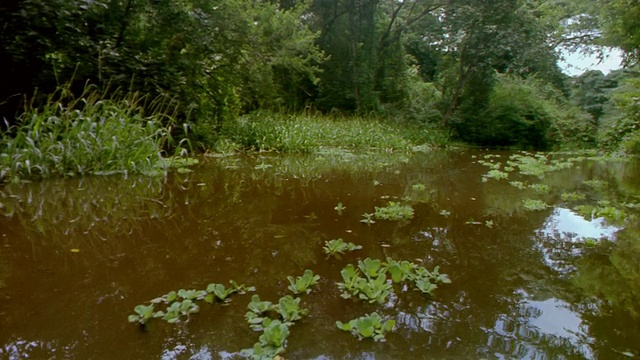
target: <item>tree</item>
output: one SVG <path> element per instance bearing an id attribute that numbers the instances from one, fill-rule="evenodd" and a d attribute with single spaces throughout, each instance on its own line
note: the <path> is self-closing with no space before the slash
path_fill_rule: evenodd
<path id="1" fill-rule="evenodd" d="M 559 76 L 559 70 L 556 65 L 557 56 L 546 41 L 547 37 L 532 14 L 519 0 L 484 1 L 453 0 L 445 10 L 441 21 L 444 33 L 432 41 L 438 45 L 444 54 L 443 65 L 438 82 L 442 88 L 443 100 L 443 124 L 448 124 L 452 120 L 460 132 L 464 127 L 467 120 L 482 109 L 493 86 L 496 72 L 522 76 L 537 75 L 545 80 L 549 80 Z"/>
<path id="2" fill-rule="evenodd" d="M 625 61 L 628 65 L 637 64 L 640 59 L 640 2 L 636 1 L 620 0 L 600 0 L 598 3 L 599 7 L 597 8 L 603 34 L 602 44 L 618 47 L 623 50 L 625 57 Z"/>
<path id="3" fill-rule="evenodd" d="M 88 82 L 115 90 L 142 92 L 152 98 L 160 96 L 178 101 L 180 115 L 216 128 L 223 120 L 234 116 L 240 111 L 271 103 L 289 107 L 302 106 L 301 96 L 314 81 L 321 55 L 314 43 L 315 36 L 304 23 L 304 5 L 285 7 L 261 1 L 248 3 L 240 0 L 209 1 L 205 0 L 105 0 L 88 2 L 83 0 L 18 0 L 2 6 L 0 18 L 5 25 L 0 41 L 4 64 L 1 75 L 13 75 L 18 86 L 3 89 L 2 98 L 18 93 L 30 97 L 36 87 L 49 94 L 61 83 L 71 82 L 77 92 Z"/>
<path id="4" fill-rule="evenodd" d="M 377 61 L 377 47 L 375 27 L 375 16 L 379 0 L 319 0 L 313 2 L 312 9 L 314 28 L 321 32 L 318 42 L 319 47 L 330 57 L 322 66 L 323 71 L 318 90 L 318 106 L 323 109 L 330 110 L 334 108 L 355 111 L 365 112 L 376 111 L 379 106 L 379 99 L 374 89 L 375 85 L 375 65 Z"/>

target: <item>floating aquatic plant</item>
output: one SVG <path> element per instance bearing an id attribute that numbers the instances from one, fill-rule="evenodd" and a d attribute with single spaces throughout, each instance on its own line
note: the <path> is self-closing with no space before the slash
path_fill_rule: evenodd
<path id="1" fill-rule="evenodd" d="M 311 287 L 317 283 L 320 278 L 318 275 L 314 275 L 311 270 L 307 269 L 302 276 L 298 276 L 295 280 L 291 275 L 286 278 L 289 280 L 290 284 L 288 288 L 295 294 L 303 293 L 307 293 L 307 294 L 311 292 Z"/>
<path id="2" fill-rule="evenodd" d="M 584 193 L 580 193 L 576 192 L 568 193 L 565 192 L 561 194 L 561 199 L 564 201 L 575 201 L 584 200 L 586 199 L 586 195 Z"/>
<path id="3" fill-rule="evenodd" d="M 342 214 L 346 208 L 340 201 L 334 208 L 338 214 L 338 215 L 342 215 Z"/>
<path id="4" fill-rule="evenodd" d="M 377 219 L 388 220 L 405 220 L 413 218 L 414 214 L 413 208 L 409 205 L 403 205 L 397 202 L 389 202 L 387 206 L 383 207 L 375 207 L 375 212 L 374 214 Z"/>
<path id="5" fill-rule="evenodd" d="M 492 169 L 482 176 L 482 182 L 486 182 L 490 179 L 494 179 L 498 180 L 503 179 L 507 179 L 509 174 L 506 172 L 495 169 Z"/>
<path id="6" fill-rule="evenodd" d="M 137 322 L 141 325 L 143 325 L 149 320 L 154 317 L 156 313 L 154 313 L 154 303 L 146 306 L 141 304 L 136 306 L 135 306 L 134 310 L 135 314 L 129 315 L 128 321 L 133 323 Z"/>
<path id="7" fill-rule="evenodd" d="M 624 210 L 611 206 L 607 203 L 601 203 L 597 206 L 591 205 L 579 205 L 574 208 L 577 212 L 587 220 L 591 220 L 597 218 L 604 218 L 608 223 L 617 224 L 623 223 L 627 218 L 629 216 Z"/>
<path id="8" fill-rule="evenodd" d="M 371 338 L 377 341 L 384 341 L 386 334 L 394 329 L 396 322 L 395 320 L 385 320 L 376 312 L 354 319 L 345 324 L 337 320 L 336 325 L 340 330 L 348 331 L 360 338 Z"/>
<path id="9" fill-rule="evenodd" d="M 525 208 L 526 209 L 532 211 L 538 211 L 546 209 L 546 208 L 550 206 L 544 202 L 544 201 L 536 199 L 530 199 L 528 198 L 523 200 L 523 204 Z"/>
<path id="10" fill-rule="evenodd" d="M 549 193 L 551 189 L 548 185 L 544 184 L 541 184 L 537 183 L 539 184 L 533 184 L 529 185 L 529 187 L 538 193 L 545 194 Z"/>
<path id="11" fill-rule="evenodd" d="M 374 224 L 375 222 L 373 213 L 365 213 L 362 215 L 363 217 L 364 218 L 359 221 L 368 225 Z"/>
<path id="12" fill-rule="evenodd" d="M 349 252 L 357 250 L 362 249 L 362 246 L 349 242 L 347 243 L 341 238 L 330 240 L 325 242 L 325 246 L 323 247 L 323 251 L 328 255 L 333 256 L 337 256 L 340 254 L 344 254 L 345 252 Z"/>
<path id="13" fill-rule="evenodd" d="M 190 314 L 198 312 L 200 308 L 197 304 L 198 301 L 204 301 L 209 303 L 213 303 L 215 299 L 224 302 L 228 301 L 228 296 L 234 293 L 243 294 L 250 291 L 255 291 L 255 287 L 248 287 L 244 285 L 238 285 L 235 281 L 230 280 L 231 287 L 227 288 L 221 284 L 212 283 L 208 285 L 206 290 L 189 290 L 181 289 L 177 291 L 172 291 L 160 297 L 150 300 L 149 305 L 139 304 L 134 309 L 135 314 L 129 315 L 128 320 L 133 323 L 137 323 L 143 326 L 152 318 L 161 318 L 170 323 L 175 323 L 184 317 L 188 317 Z M 160 304 L 166 305 L 165 310 L 154 312 L 155 307 Z"/>
<path id="14" fill-rule="evenodd" d="M 276 319 L 265 318 L 261 323 L 261 327 L 263 334 L 259 337 L 259 341 L 255 343 L 253 347 L 248 349 L 244 349 L 240 352 L 242 354 L 256 360 L 271 359 L 275 359 L 277 356 L 285 351 L 286 340 L 290 334 L 288 325 Z"/>
<path id="15" fill-rule="evenodd" d="M 341 270 L 341 274 L 343 281 L 338 283 L 338 287 L 341 291 L 341 297 L 346 298 L 350 298 L 355 297 L 373 303 L 373 302 L 384 303 L 393 290 L 393 288 L 386 274 L 390 274 L 392 283 L 408 282 L 413 285 L 413 288 L 427 294 L 431 294 L 437 287 L 438 282 L 448 284 L 450 281 L 447 275 L 439 273 L 439 268 L 435 267 L 433 271 L 428 271 L 427 269 L 409 261 L 396 261 L 391 258 L 387 258 L 386 263 L 376 259 L 367 258 L 363 261 L 358 261 L 358 268 L 351 263 Z"/>
<path id="16" fill-rule="evenodd" d="M 257 294 L 252 296 L 251 302 L 247 305 L 248 312 L 244 315 L 250 327 L 254 330 L 263 332 L 252 348 L 245 349 L 241 351 L 242 354 L 253 359 L 274 359 L 279 354 L 284 353 L 287 338 L 289 334 L 289 327 L 307 315 L 308 311 L 300 307 L 300 298 L 295 298 L 289 295 L 280 298 L 276 305 L 268 301 L 262 301 Z"/>
<path id="17" fill-rule="evenodd" d="M 527 188 L 527 185 L 524 183 L 520 181 L 510 181 L 509 184 L 521 190 L 523 190 Z"/>
<path id="18" fill-rule="evenodd" d="M 495 163 L 491 161 L 479 160 L 478 163 L 484 166 L 490 167 L 492 170 L 496 170 L 500 169 L 501 165 L 499 162 Z"/>
<path id="19" fill-rule="evenodd" d="M 194 301 L 189 299 L 186 299 L 182 301 L 174 301 L 166 310 L 166 312 L 160 311 L 154 314 L 154 317 L 160 317 L 169 323 L 174 323 L 180 320 L 181 317 L 187 317 L 193 313 L 199 312 L 200 308 Z"/>
<path id="20" fill-rule="evenodd" d="M 301 298 L 294 298 L 288 295 L 279 299 L 278 303 L 275 307 L 275 309 L 280 315 L 283 321 L 288 324 L 293 324 L 293 322 L 300 320 L 308 314 L 307 310 L 300 307 Z"/>
<path id="21" fill-rule="evenodd" d="M 255 294 L 251 297 L 251 302 L 247 306 L 249 311 L 245 314 L 245 318 L 252 329 L 256 331 L 262 331 L 262 324 L 268 312 L 275 311 L 275 306 L 271 302 L 267 301 L 261 301 L 259 295 Z"/>

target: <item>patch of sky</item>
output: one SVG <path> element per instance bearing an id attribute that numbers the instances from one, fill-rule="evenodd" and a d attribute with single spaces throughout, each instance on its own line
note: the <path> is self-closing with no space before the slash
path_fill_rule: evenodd
<path id="1" fill-rule="evenodd" d="M 561 56 L 563 59 L 558 64 L 564 73 L 570 76 L 576 76 L 590 70 L 601 70 L 605 75 L 614 70 L 621 69 L 622 55 L 620 50 L 613 48 L 608 49 L 604 50 L 602 59 L 599 58 L 597 54 L 586 54 L 579 52 L 570 53 L 566 51 L 561 51 Z"/>

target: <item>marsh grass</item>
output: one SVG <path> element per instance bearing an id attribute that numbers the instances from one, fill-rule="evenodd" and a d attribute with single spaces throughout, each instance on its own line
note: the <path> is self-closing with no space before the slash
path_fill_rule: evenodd
<path id="1" fill-rule="evenodd" d="M 27 179 L 70 176 L 92 174 L 101 175 L 119 173 L 156 173 L 160 170 L 168 170 L 167 162 L 162 160 L 163 147 L 171 141 L 172 103 L 162 99 L 150 100 L 137 94 L 126 94 L 118 98 L 103 99 L 101 90 L 88 85 L 79 97 L 74 97 L 66 87 L 62 87 L 48 97 L 45 105 L 38 107 L 27 105 L 14 126 L 10 126 L 6 131 L 0 131 L 0 181 L 17 181 Z M 145 109 L 151 113 L 145 114 Z"/>
<path id="2" fill-rule="evenodd" d="M 286 153 L 320 153 L 328 148 L 337 149 L 374 149 L 392 152 L 393 151 L 408 152 L 414 146 L 427 144 L 432 145 L 442 145 L 448 141 L 448 135 L 438 130 L 428 130 L 402 123 L 392 123 L 386 120 L 357 117 L 345 117 L 314 115 L 292 115 L 258 112 L 242 117 L 226 126 L 222 131 L 221 137 L 218 142 L 229 148 L 229 141 L 239 148 L 247 150 L 270 151 Z"/>

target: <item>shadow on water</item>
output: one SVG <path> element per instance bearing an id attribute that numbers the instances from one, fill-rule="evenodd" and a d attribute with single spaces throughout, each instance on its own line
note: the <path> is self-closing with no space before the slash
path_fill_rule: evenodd
<path id="1" fill-rule="evenodd" d="M 611 358 L 640 355 L 640 306 L 640 228 L 636 219 L 640 206 L 640 169 L 636 163 L 581 159 L 539 177 L 511 171 L 506 179 L 482 179 L 492 165 L 506 170 L 511 153 L 489 153 L 470 151 L 438 151 L 410 155 L 329 153 L 312 156 L 286 156 L 224 157 L 207 160 L 191 174 L 175 174 L 167 178 L 81 178 L 1 186 L 0 190 L 0 338 L 0 358 L 88 358 L 179 359 L 239 358 L 239 350 L 251 347 L 260 335 L 247 327 L 244 316 L 251 295 L 234 295 L 226 306 L 204 304 L 200 312 L 175 325 L 154 319 L 144 332 L 126 321 L 134 306 L 176 289 L 200 289 L 212 282 L 226 283 L 231 280 L 255 286 L 261 298 L 273 301 L 288 293 L 287 275 L 301 275 L 306 268 L 321 276 L 320 284 L 301 300 L 310 315 L 292 326 L 284 357 L 292 359 L 502 358 L 543 359 Z M 365 257 L 406 259 L 448 274 L 453 283 L 440 286 L 431 297 L 398 286 L 383 306 L 342 298 L 336 286 L 342 267 Z M 335 321 L 346 321 L 374 311 L 398 322 L 385 342 L 362 341 L 336 328 Z M 412 205 L 414 218 L 400 222 L 381 220 L 369 225 L 362 223 L 363 215 L 392 201 Z M 360 251 L 328 259 L 321 249 L 325 241 L 338 238 L 364 246 Z M 540 210 L 527 210 L 526 199 L 542 201 Z M 345 209 L 341 214 L 334 209 L 339 202 Z"/>

